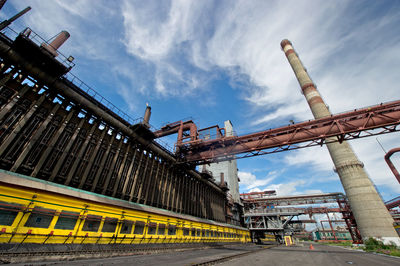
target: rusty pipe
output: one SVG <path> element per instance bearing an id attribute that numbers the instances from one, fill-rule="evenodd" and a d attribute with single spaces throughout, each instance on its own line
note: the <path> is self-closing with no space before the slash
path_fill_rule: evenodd
<path id="1" fill-rule="evenodd" d="M 178 143 L 183 137 L 183 132 L 189 130 L 190 132 L 190 139 L 192 140 L 196 140 L 197 138 L 197 127 L 193 121 L 189 120 L 184 122 L 180 121 L 169 124 L 165 126 L 159 130 L 152 132 L 155 134 L 156 138 L 158 138 L 178 133 Z M 181 131 L 182 133 L 179 132 Z"/>
<path id="2" fill-rule="evenodd" d="M 390 158 L 394 153 L 399 152 L 400 152 L 400 146 L 399 148 L 395 148 L 390 150 L 385 154 L 384 158 L 389 167 L 395 176 L 398 182 L 400 183 L 400 175 L 399 173 L 390 159 Z"/>

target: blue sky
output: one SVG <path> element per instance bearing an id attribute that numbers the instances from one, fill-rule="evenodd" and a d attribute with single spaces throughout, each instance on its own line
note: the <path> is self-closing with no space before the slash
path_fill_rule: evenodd
<path id="1" fill-rule="evenodd" d="M 7 18 L 30 4 L 32 10 L 11 26 L 19 31 L 28 25 L 47 40 L 62 30 L 70 31 L 71 37 L 61 50 L 64 55 L 74 55 L 76 65 L 71 71 L 133 118 L 142 116 L 147 102 L 152 106 L 151 124 L 157 129 L 164 124 L 191 117 L 201 129 L 216 124 L 223 126 L 223 120 L 231 120 L 238 135 L 288 124 L 289 120 L 300 121 L 311 119 L 312 115 L 283 52 L 280 48 L 280 41 L 285 38 L 290 39 L 331 111 L 336 113 L 388 101 L 400 99 L 398 80 L 400 69 L 400 1 L 187 1 L 127 1 L 71 0 L 67 1 L 33 0 L 14 0 L 6 3 L 0 13 L 1 18 Z M 279 195 L 343 191 L 338 176 L 332 171 L 333 165 L 325 146 L 238 160 L 241 192 L 276 189 Z M 374 137 L 350 142 L 384 199 L 388 200 L 400 194 L 400 186 L 384 162 L 384 153 Z M 400 146 L 399 132 L 377 137 L 386 150 Z M 400 169 L 400 155 L 392 157 Z M 165 139 L 173 144 L 175 137 Z"/>

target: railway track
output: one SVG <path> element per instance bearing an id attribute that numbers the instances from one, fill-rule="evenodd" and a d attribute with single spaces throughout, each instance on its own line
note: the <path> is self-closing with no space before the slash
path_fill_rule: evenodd
<path id="1" fill-rule="evenodd" d="M 67 247 L 71 249 L 62 251 L 50 250 L 41 251 L 35 250 L 29 250 L 29 247 L 22 251 L 14 251 L 11 249 L 0 251 L 0 264 L 35 262 L 61 260 L 69 261 L 79 259 L 85 259 L 106 258 L 120 256 L 125 256 L 140 255 L 153 254 L 184 251 L 205 249 L 212 248 L 222 248 L 234 245 L 233 243 L 221 244 L 217 244 L 207 243 L 209 244 L 171 245 L 161 247 L 153 246 L 145 246 L 133 248 L 129 248 L 119 245 L 112 248 L 104 248 L 103 245 L 95 247 L 93 244 L 86 247 L 83 246 Z M 209 263 L 204 265 L 210 265 Z M 14 247 L 15 249 L 19 247 Z"/>

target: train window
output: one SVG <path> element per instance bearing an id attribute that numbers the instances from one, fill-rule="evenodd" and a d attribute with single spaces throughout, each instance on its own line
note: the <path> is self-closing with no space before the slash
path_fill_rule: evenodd
<path id="1" fill-rule="evenodd" d="M 134 234 L 142 235 L 144 231 L 144 229 L 145 223 L 141 221 L 136 221 L 135 227 L 134 230 Z"/>
<path id="2" fill-rule="evenodd" d="M 191 230 L 191 236 L 195 237 L 194 236 L 196 235 L 196 231 L 193 227 Z"/>
<path id="3" fill-rule="evenodd" d="M 22 205 L 4 202 L 0 201 L 0 225 L 11 226 L 22 207 Z"/>
<path id="4" fill-rule="evenodd" d="M 28 218 L 24 226 L 27 227 L 48 228 L 53 218 L 56 211 L 54 210 L 41 208 L 39 207 L 34 207 L 34 208 Z"/>
<path id="5" fill-rule="evenodd" d="M 74 212 L 62 211 L 60 214 L 56 224 L 54 228 L 56 229 L 69 230 L 73 230 L 79 217 L 79 213 Z"/>
<path id="6" fill-rule="evenodd" d="M 102 230 L 102 232 L 108 232 L 112 233 L 115 232 L 116 227 L 118 223 L 118 219 L 116 218 L 112 218 L 106 217 L 104 223 Z"/>
<path id="7" fill-rule="evenodd" d="M 148 229 L 147 233 L 150 235 L 152 235 L 156 234 L 157 228 L 157 223 L 149 223 L 148 225 Z"/>
<path id="8" fill-rule="evenodd" d="M 200 229 L 198 229 L 196 230 L 197 234 L 197 237 L 200 237 L 201 236 L 201 232 Z"/>
<path id="9" fill-rule="evenodd" d="M 175 235 L 176 233 L 176 226 L 174 225 L 169 225 L 168 228 L 168 235 Z"/>
<path id="10" fill-rule="evenodd" d="M 164 235 L 165 234 L 165 230 L 166 226 L 165 224 L 159 224 L 158 229 L 158 235 Z"/>
<path id="11" fill-rule="evenodd" d="M 134 221 L 124 220 L 121 227 L 120 233 L 123 234 L 130 234 L 132 230 L 133 222 Z"/>
<path id="12" fill-rule="evenodd" d="M 183 234 L 184 236 L 188 236 L 189 234 L 189 228 L 183 228 Z"/>
<path id="13" fill-rule="evenodd" d="M 101 216 L 91 215 L 87 215 L 86 219 L 85 220 L 84 227 L 83 225 L 82 231 L 86 231 L 97 232 L 99 228 L 102 217 Z"/>

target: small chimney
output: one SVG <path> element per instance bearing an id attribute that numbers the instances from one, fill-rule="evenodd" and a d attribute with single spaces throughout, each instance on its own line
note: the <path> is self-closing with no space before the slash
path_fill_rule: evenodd
<path id="1" fill-rule="evenodd" d="M 46 49 L 49 53 L 55 57 L 59 56 L 58 55 L 57 51 L 60 46 L 70 37 L 70 34 L 66 31 L 61 31 L 51 43 L 47 45 L 48 44 L 42 43 L 42 45 L 41 46 Z"/>
<path id="2" fill-rule="evenodd" d="M 150 126 L 149 122 L 151 114 L 151 108 L 147 102 L 146 104 L 146 108 L 143 120 L 143 124 L 149 127 Z"/>

